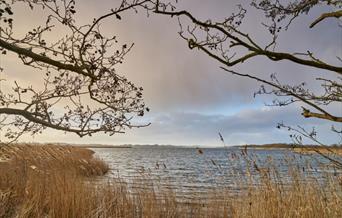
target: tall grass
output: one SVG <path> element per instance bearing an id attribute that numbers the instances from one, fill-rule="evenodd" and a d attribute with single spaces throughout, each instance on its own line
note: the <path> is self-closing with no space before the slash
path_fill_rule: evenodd
<path id="1" fill-rule="evenodd" d="M 238 194 L 228 189 L 218 188 L 208 193 L 205 199 L 197 199 L 187 202 L 180 202 L 173 190 L 158 188 L 158 184 L 151 181 L 145 182 L 145 187 L 133 191 L 129 185 L 119 179 L 104 181 L 95 179 L 107 172 L 108 167 L 104 162 L 93 157 L 93 152 L 84 148 L 57 146 L 17 146 L 1 148 L 0 153 L 0 159 L 8 159 L 4 162 L 0 162 L 0 217 L 54 217 L 58 218 L 71 217 L 162 217 L 281 217 L 342 217 L 342 180 L 334 176 L 327 176 L 324 182 L 305 178 L 300 170 L 295 168 L 290 172 L 286 184 L 279 176 L 276 168 L 264 170 L 253 165 L 257 174 L 257 179 L 252 174 L 241 179 L 241 190 Z M 258 179 L 258 185 L 254 185 Z"/>

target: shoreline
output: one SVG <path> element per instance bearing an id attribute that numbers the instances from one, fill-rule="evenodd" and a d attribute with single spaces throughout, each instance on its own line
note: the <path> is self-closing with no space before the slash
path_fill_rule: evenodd
<path id="1" fill-rule="evenodd" d="M 131 146 L 124 146 L 108 145 L 78 145 L 74 147 L 84 148 L 88 149 L 88 148 L 92 149 L 90 148 L 119 148 L 117 149 L 124 148 L 134 148 Z"/>
<path id="2" fill-rule="evenodd" d="M 302 154 L 317 154 L 321 153 L 324 154 L 341 155 L 342 157 L 342 147 L 332 146 L 321 146 L 311 145 L 295 146 L 284 144 L 275 145 L 255 145 L 239 146 L 235 146 L 241 150 L 245 149 L 262 150 L 286 150 L 291 151 L 295 153 Z"/>

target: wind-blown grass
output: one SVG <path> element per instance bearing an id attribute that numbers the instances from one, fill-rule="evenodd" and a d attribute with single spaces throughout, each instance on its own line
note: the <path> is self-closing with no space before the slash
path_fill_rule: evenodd
<path id="1" fill-rule="evenodd" d="M 86 217 L 225 217 L 342 217 L 342 180 L 337 176 L 327 176 L 324 182 L 304 178 L 299 169 L 290 170 L 286 183 L 278 176 L 276 168 L 265 170 L 254 166 L 258 174 L 257 180 L 252 174 L 241 176 L 241 190 L 238 194 L 228 189 L 218 188 L 207 194 L 207 198 L 194 200 L 187 202 L 180 202 L 174 191 L 169 189 L 153 188 L 159 185 L 153 181 L 147 181 L 144 188 L 132 191 L 129 185 L 119 179 L 107 180 L 96 179 L 108 171 L 108 166 L 102 161 L 93 157 L 93 151 L 83 148 L 60 146 L 47 146 L 18 145 L 10 147 L 3 147 L 0 151 L 0 159 L 8 160 L 0 163 L 0 217 Z M 259 185 L 254 185 L 256 179 Z"/>

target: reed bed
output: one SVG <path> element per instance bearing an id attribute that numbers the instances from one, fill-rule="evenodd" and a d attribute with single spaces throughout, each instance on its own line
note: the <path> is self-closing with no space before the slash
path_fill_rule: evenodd
<path id="1" fill-rule="evenodd" d="M 324 181 L 319 181 L 303 176 L 301 170 L 295 168 L 289 172 L 289 177 L 285 184 L 282 180 L 276 168 L 261 169 L 252 162 L 251 167 L 256 172 L 240 176 L 241 191 L 237 193 L 228 188 L 217 188 L 208 193 L 206 198 L 185 202 L 178 199 L 175 192 L 169 189 L 162 189 L 153 181 L 147 181 L 145 188 L 132 191 L 128 184 L 118 178 L 109 180 L 97 179 L 108 171 L 108 166 L 102 161 L 94 157 L 92 151 L 84 148 L 60 146 L 52 146 L 17 145 L 13 146 L 0 148 L 0 201 L 0 217 L 54 217 L 58 218 L 109 217 L 176 217 L 257 217 L 342 217 L 342 179 L 337 175 L 327 175 Z"/>

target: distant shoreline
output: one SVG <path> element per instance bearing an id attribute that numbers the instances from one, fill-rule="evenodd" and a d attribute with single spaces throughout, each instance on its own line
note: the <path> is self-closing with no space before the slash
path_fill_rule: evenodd
<path id="1" fill-rule="evenodd" d="M 132 146 L 124 145 L 126 146 L 110 145 L 78 145 L 74 147 L 87 148 L 133 148 Z"/>
<path id="2" fill-rule="evenodd" d="M 316 153 L 329 154 L 333 154 L 342 155 L 342 146 L 326 146 L 308 145 L 304 145 L 282 144 L 268 144 L 264 145 L 255 145 L 235 146 L 236 147 L 241 149 L 245 149 L 266 150 L 291 150 L 296 153 L 305 154 L 312 154 Z"/>

